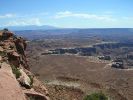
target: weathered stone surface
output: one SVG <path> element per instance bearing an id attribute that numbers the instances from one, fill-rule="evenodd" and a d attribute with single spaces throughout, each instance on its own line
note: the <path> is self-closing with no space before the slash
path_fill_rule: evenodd
<path id="1" fill-rule="evenodd" d="M 16 57 L 20 57 L 18 53 L 14 51 L 12 54 L 12 55 Z"/>
<path id="2" fill-rule="evenodd" d="M 44 95 L 47 94 L 46 88 L 41 84 L 39 80 L 35 79 L 35 84 L 33 80 L 34 80 L 33 74 L 28 70 L 29 68 L 26 57 L 25 53 L 26 45 L 27 47 L 26 41 L 22 38 L 18 38 L 11 32 L 6 29 L 7 30 L 0 31 L 0 53 L 1 51 L 0 60 L 0 100 L 26 100 L 26 98 L 27 96 L 35 98 L 42 98 L 36 100 L 49 100 L 46 98 L 48 97 Z M 36 89 L 37 90 L 36 88 L 38 88 L 38 91 L 35 92 L 34 90 Z M 33 83 L 34 85 L 35 86 L 31 87 Z M 34 91 L 29 91 L 29 89 L 33 90 Z M 14 77 L 17 76 L 18 76 L 19 74 L 19 77 Z M 18 80 L 15 79 L 17 78 Z M 24 89 L 25 91 L 22 90 Z"/>
<path id="3" fill-rule="evenodd" d="M 8 66 L 8 64 L 4 62 L 5 63 L 2 63 L 0 71 L 0 100 L 26 100 L 25 97 L 25 96 L 17 81 L 12 72 L 12 70 L 10 66 L 9 64 Z"/>
<path id="4" fill-rule="evenodd" d="M 36 92 L 35 91 L 31 89 L 32 90 L 23 90 L 23 91 L 28 97 L 32 97 L 38 100 L 50 100 L 48 97 L 40 93 Z"/>
<path id="5" fill-rule="evenodd" d="M 19 79 L 18 79 L 20 83 L 21 84 L 27 88 L 30 88 L 31 87 L 30 82 L 31 84 L 31 81 L 29 77 L 27 75 L 23 70 L 24 69 L 20 69 L 21 75 Z"/>
<path id="6" fill-rule="evenodd" d="M 33 82 L 34 80 L 33 85 L 33 87 L 37 92 L 47 95 L 49 94 L 48 91 L 42 82 L 40 82 L 35 76 Z"/>

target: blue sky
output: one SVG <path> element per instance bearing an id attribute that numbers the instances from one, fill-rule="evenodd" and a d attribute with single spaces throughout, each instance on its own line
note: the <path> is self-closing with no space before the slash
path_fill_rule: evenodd
<path id="1" fill-rule="evenodd" d="M 0 9 L 0 25 L 3 26 L 16 26 L 35 25 L 52 25 L 52 26 L 72 28 L 74 27 L 81 28 L 113 28 L 111 27 L 117 28 L 128 27 L 133 28 L 133 0 L 1 0 L 0 3 L 1 4 Z"/>

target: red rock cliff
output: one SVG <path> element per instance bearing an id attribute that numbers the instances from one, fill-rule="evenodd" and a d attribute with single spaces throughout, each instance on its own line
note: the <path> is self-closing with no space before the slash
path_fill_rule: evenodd
<path id="1" fill-rule="evenodd" d="M 0 31 L 0 100 L 31 100 L 31 98 L 32 98 L 36 100 L 49 100 L 48 96 L 48 92 L 44 85 L 30 72 L 29 66 L 27 62 L 25 51 L 27 46 L 26 40 L 20 37 L 16 37 L 14 33 L 11 32 L 6 29 Z"/>

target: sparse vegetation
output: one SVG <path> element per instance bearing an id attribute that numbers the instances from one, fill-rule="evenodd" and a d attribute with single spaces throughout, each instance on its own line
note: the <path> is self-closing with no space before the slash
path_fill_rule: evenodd
<path id="1" fill-rule="evenodd" d="M 13 65 L 11 66 L 12 68 L 12 70 L 13 74 L 17 77 L 15 78 L 19 78 L 21 75 L 21 74 L 20 70 Z"/>
<path id="2" fill-rule="evenodd" d="M 0 52 L 0 56 L 6 56 L 6 52 Z"/>
<path id="3" fill-rule="evenodd" d="M 100 93 L 93 93 L 89 95 L 85 96 L 84 100 L 108 100 L 108 99 L 105 95 L 105 93 L 104 95 L 101 91 Z"/>
<path id="4" fill-rule="evenodd" d="M 48 86 L 49 94 L 50 92 L 50 97 L 54 100 L 58 99 L 63 100 L 61 99 L 72 100 L 74 99 L 79 100 L 101 100 L 101 97 L 106 100 L 111 99 L 120 100 L 124 100 L 128 98 L 132 100 L 131 94 L 133 89 L 130 88 L 133 87 L 132 80 L 128 77 L 132 77 L 133 72 L 131 63 L 133 62 L 131 58 L 133 49 L 133 40 L 130 32 L 126 29 L 92 29 L 94 30 L 87 29 L 83 29 L 76 32 L 69 32 L 74 34 L 55 35 L 52 35 L 55 31 L 51 31 L 50 35 L 44 35 L 44 37 L 36 37 L 35 40 L 30 41 L 29 46 L 29 61 L 31 65 L 31 70 L 35 73 L 39 73 L 38 78 L 42 80 L 46 84 L 51 82 L 53 80 L 68 82 L 74 82 L 80 84 L 80 88 L 85 93 L 78 92 L 74 89 L 69 91 L 69 89 L 60 88 L 52 86 L 54 84 Z M 125 69 L 121 70 L 117 69 L 111 67 L 114 62 L 113 61 L 117 58 L 122 58 L 124 62 L 124 69 L 129 67 L 132 69 Z M 100 91 L 106 91 L 108 98 L 104 95 L 100 96 L 99 93 L 92 94 L 88 94 L 86 92 L 90 93 L 93 91 Z M 115 91 L 108 89 L 111 86 Z M 78 79 L 78 81 L 72 80 L 70 78 Z M 122 35 L 120 33 L 128 33 Z M 96 52 L 93 48 L 92 47 L 96 48 Z M 50 82 L 46 81 L 50 79 Z M 61 78 L 64 77 L 69 77 L 67 78 Z M 130 84 L 131 87 L 128 86 Z M 119 94 L 119 90 L 121 90 L 120 92 Z M 128 66 L 125 65 L 128 64 Z M 126 94 L 125 90 L 126 88 Z M 84 94 L 87 94 L 86 96 Z M 130 67 L 129 65 L 130 62 Z"/>
<path id="5" fill-rule="evenodd" d="M 29 75 L 28 75 L 30 79 L 31 83 L 30 81 L 30 86 L 34 85 L 33 84 L 33 76 Z"/>

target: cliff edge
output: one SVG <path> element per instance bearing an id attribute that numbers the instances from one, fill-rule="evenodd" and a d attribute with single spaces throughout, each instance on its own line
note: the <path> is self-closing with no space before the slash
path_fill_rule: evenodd
<path id="1" fill-rule="evenodd" d="M 27 46 L 26 40 L 21 37 L 18 37 L 12 32 L 7 29 L 5 29 L 0 31 L 0 99 L 3 100 L 32 100 L 30 99 L 37 100 L 49 100 L 48 93 L 47 89 L 45 87 L 30 71 L 29 66 L 27 62 L 25 51 Z"/>

